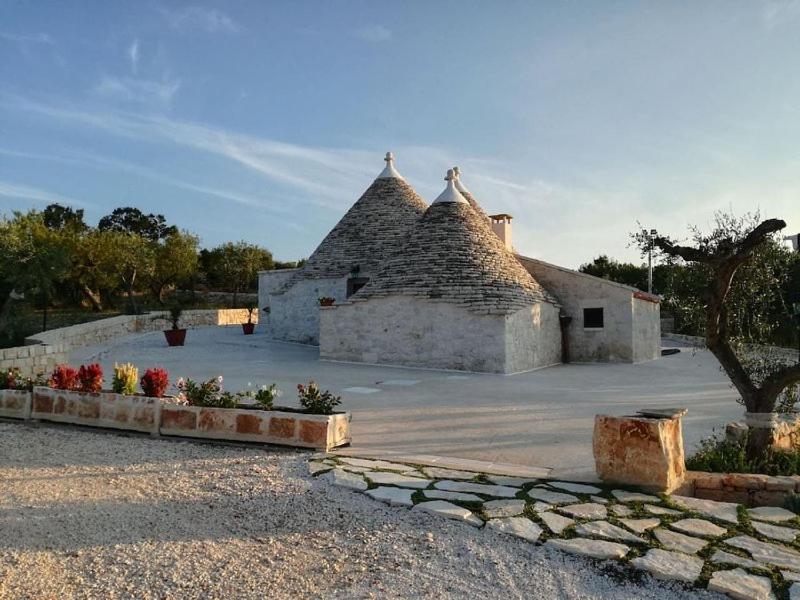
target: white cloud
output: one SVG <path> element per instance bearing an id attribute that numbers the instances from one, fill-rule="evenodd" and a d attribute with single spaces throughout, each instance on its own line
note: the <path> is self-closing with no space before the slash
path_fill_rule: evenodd
<path id="1" fill-rule="evenodd" d="M 800 0 L 764 0 L 763 3 L 761 16 L 765 27 L 770 30 L 796 19 L 800 16 Z"/>
<path id="2" fill-rule="evenodd" d="M 127 52 L 128 58 L 130 62 L 131 69 L 134 75 L 136 75 L 138 71 L 138 65 L 140 56 L 139 45 L 139 41 L 136 37 L 128 48 Z"/>
<path id="3" fill-rule="evenodd" d="M 203 31 L 211 33 L 237 33 L 240 29 L 239 25 L 228 15 L 216 9 L 210 9 L 198 6 L 188 6 L 180 9 L 171 9 L 163 8 L 159 9 L 171 27 L 179 31 Z"/>
<path id="4" fill-rule="evenodd" d="M 0 39 L 19 45 L 22 47 L 28 47 L 32 45 L 55 45 L 53 40 L 47 33 L 27 34 L 17 34 L 9 32 L 0 32 Z"/>
<path id="5" fill-rule="evenodd" d="M 23 199 L 48 204 L 57 203 L 81 206 L 89 206 L 87 203 L 55 193 L 22 184 L 18 184 L 6 181 L 0 180 L 0 197 L 7 197 L 17 199 Z"/>
<path id="6" fill-rule="evenodd" d="M 174 96 L 180 88 L 180 81 L 165 78 L 161 81 L 145 80 L 126 77 L 120 78 L 108 76 L 104 76 L 93 89 L 96 94 L 135 103 L 162 108 L 169 107 Z"/>
<path id="7" fill-rule="evenodd" d="M 392 36 L 392 32 L 384 26 L 377 24 L 365 25 L 354 31 L 355 37 L 368 42 L 377 43 L 388 41 Z"/>

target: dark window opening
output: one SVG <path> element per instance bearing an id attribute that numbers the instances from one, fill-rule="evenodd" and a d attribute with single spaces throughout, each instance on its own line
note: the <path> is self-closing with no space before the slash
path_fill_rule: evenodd
<path id="1" fill-rule="evenodd" d="M 583 328 L 604 328 L 604 319 L 603 308 L 583 308 Z"/>
<path id="2" fill-rule="evenodd" d="M 347 280 L 347 296 L 348 298 L 360 290 L 370 280 L 367 278 L 351 278 Z"/>

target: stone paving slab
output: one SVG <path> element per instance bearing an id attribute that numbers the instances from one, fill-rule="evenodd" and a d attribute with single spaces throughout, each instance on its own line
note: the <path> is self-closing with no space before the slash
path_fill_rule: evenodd
<path id="1" fill-rule="evenodd" d="M 650 549 L 645 556 L 632 559 L 631 563 L 635 568 L 647 571 L 654 577 L 659 579 L 678 580 L 691 583 L 697 580 L 703 567 L 703 560 L 686 554 L 658 549 Z"/>
<path id="2" fill-rule="evenodd" d="M 577 554 L 599 559 L 619 559 L 624 557 L 630 550 L 628 546 L 614 542 L 602 541 L 589 539 L 575 538 L 573 539 L 550 539 L 545 542 L 546 546 L 565 552 L 573 554 Z"/>
<path id="3" fill-rule="evenodd" d="M 477 527 L 481 527 L 484 522 L 469 510 L 446 501 L 437 500 L 418 503 L 414 506 L 414 510 L 419 510 L 447 518 L 456 520 L 460 520 Z"/>
<path id="4" fill-rule="evenodd" d="M 604 489 L 592 483 L 578 483 L 482 473 L 442 467 L 423 468 L 424 472 L 404 462 L 316 453 L 308 466 L 309 472 L 390 505 L 406 507 L 466 523 L 486 529 L 536 543 L 565 552 L 608 560 L 617 560 L 661 578 L 697 583 L 735 598 L 771 598 L 776 593 L 800 596 L 800 553 L 794 546 L 800 533 L 800 520 L 795 514 L 780 508 L 749 509 L 750 519 L 739 521 L 740 505 L 680 496 L 657 496 L 632 490 Z"/>
<path id="5" fill-rule="evenodd" d="M 772 591 L 771 581 L 766 577 L 749 574 L 743 570 L 739 568 L 733 570 L 717 571 L 713 573 L 708 585 L 709 590 L 726 594 L 734 598 L 739 598 L 757 600 L 774 600 L 775 596 Z"/>
<path id="6" fill-rule="evenodd" d="M 521 517 L 506 517 L 490 520 L 487 524 L 487 529 L 491 529 L 508 535 L 512 535 L 526 540 L 532 542 L 536 542 L 543 532 L 541 527 L 527 518 Z"/>

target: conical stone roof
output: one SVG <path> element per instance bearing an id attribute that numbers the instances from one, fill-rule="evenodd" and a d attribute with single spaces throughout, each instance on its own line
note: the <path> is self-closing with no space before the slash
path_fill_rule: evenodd
<path id="1" fill-rule="evenodd" d="M 350 302 L 394 295 L 407 295 L 459 304 L 474 312 L 486 314 L 509 314 L 536 303 L 543 302 L 558 303 L 526 270 L 493 232 L 487 220 L 480 216 L 456 189 L 451 178 L 445 191 L 426 211 L 396 255 L 384 263 L 368 284 L 351 297 Z"/>
<path id="2" fill-rule="evenodd" d="M 328 278 L 346 276 L 357 266 L 362 274 L 373 274 L 380 263 L 396 253 L 409 230 L 416 224 L 427 207 L 426 203 L 402 177 L 394 167 L 391 153 L 386 153 L 387 166 L 322 241 L 302 268 L 288 280 L 283 289 L 287 289 L 300 279 Z"/>
<path id="3" fill-rule="evenodd" d="M 455 178 L 454 183 L 456 188 L 478 214 L 485 219 L 490 220 L 488 215 L 469 191 L 462 183 L 460 177 L 460 170 L 457 166 L 453 168 Z"/>

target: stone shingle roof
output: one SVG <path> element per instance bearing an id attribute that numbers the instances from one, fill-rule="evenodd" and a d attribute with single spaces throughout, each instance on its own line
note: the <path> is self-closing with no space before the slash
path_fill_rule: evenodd
<path id="1" fill-rule="evenodd" d="M 393 295 L 408 295 L 459 304 L 474 312 L 486 314 L 509 314 L 538 302 L 558 303 L 528 272 L 492 231 L 488 222 L 463 201 L 433 202 L 420 221 L 408 234 L 407 239 L 395 256 L 384 263 L 370 282 L 349 299 L 353 302 Z"/>
<path id="2" fill-rule="evenodd" d="M 479 215 L 489 221 L 489 216 L 469 191 L 463 184 L 460 179 L 460 171 L 458 167 L 454 167 L 455 181 L 455 187 Z"/>
<path id="3" fill-rule="evenodd" d="M 410 228 L 415 226 L 428 205 L 399 174 L 387 175 L 385 170 L 369 187 L 322 241 L 303 267 L 287 281 L 282 290 L 286 290 L 299 280 L 347 276 L 356 265 L 363 274 L 373 274 L 380 263 L 395 254 Z"/>

